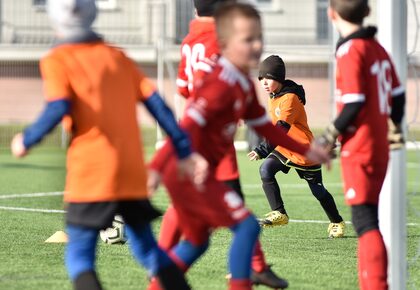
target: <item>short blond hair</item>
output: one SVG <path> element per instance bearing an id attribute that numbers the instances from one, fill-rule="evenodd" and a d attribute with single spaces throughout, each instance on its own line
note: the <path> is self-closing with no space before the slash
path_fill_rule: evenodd
<path id="1" fill-rule="evenodd" d="M 261 18 L 259 12 L 252 5 L 248 4 L 235 2 L 233 1 L 219 6 L 216 11 L 214 17 L 215 18 L 217 35 L 219 43 L 222 44 L 231 36 L 232 32 L 232 23 L 235 18 L 239 17 L 243 17 L 249 19 L 254 19 L 261 23 Z"/>

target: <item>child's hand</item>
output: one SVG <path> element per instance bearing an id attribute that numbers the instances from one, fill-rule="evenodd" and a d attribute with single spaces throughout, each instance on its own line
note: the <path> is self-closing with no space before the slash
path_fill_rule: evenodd
<path id="1" fill-rule="evenodd" d="M 15 157 L 20 158 L 26 155 L 28 151 L 25 147 L 23 143 L 23 134 L 21 133 L 17 134 L 16 134 L 12 140 L 11 145 L 11 149 L 12 153 Z"/>
<path id="2" fill-rule="evenodd" d="M 405 144 L 405 142 L 402 129 L 401 124 L 394 124 L 392 120 L 389 117 L 388 122 L 388 138 L 391 151 L 392 150 L 398 150 L 404 148 Z"/>
<path id="3" fill-rule="evenodd" d="M 159 186 L 161 180 L 161 176 L 159 172 L 155 170 L 149 168 L 148 173 L 147 185 L 148 195 L 151 198 Z"/>
<path id="4" fill-rule="evenodd" d="M 331 148 L 330 146 L 326 146 L 317 142 L 318 141 L 313 141 L 311 144 L 310 149 L 306 152 L 305 156 L 310 160 L 313 162 L 321 164 L 324 163 L 327 165 L 327 169 L 330 169 L 330 158 L 331 158 L 330 154 Z"/>
<path id="5" fill-rule="evenodd" d="M 208 163 L 206 159 L 197 153 L 193 153 L 188 157 L 184 159 L 178 161 L 178 167 L 181 179 L 186 176 L 188 178 L 195 184 L 198 190 L 201 190 L 203 185 L 207 178 L 208 172 Z"/>
<path id="6" fill-rule="evenodd" d="M 253 161 L 261 159 L 259 155 L 254 151 L 252 151 L 247 154 L 247 155 L 249 159 L 249 160 Z"/>

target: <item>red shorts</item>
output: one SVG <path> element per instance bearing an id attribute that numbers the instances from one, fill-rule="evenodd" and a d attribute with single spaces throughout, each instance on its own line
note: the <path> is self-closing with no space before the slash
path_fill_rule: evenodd
<path id="1" fill-rule="evenodd" d="M 348 205 L 373 204 L 377 205 L 379 201 L 379 196 L 385 177 L 387 169 L 387 159 L 381 162 L 375 163 L 362 164 L 361 162 L 347 158 L 341 158 L 342 174 L 344 185 L 345 200 Z"/>
<path id="2" fill-rule="evenodd" d="M 211 230 L 220 227 L 230 227 L 235 225 L 249 216 L 250 212 L 244 205 L 243 201 L 236 192 L 231 189 L 222 182 L 216 180 L 213 171 L 209 176 L 205 182 L 203 191 L 198 191 L 193 184 L 186 179 L 181 179 L 178 177 L 175 158 L 171 158 L 165 168 L 163 175 L 163 181 L 168 191 L 179 219 L 179 224 L 185 238 L 192 243 L 199 246 L 208 240 Z"/>
<path id="3" fill-rule="evenodd" d="M 221 181 L 225 181 L 237 179 L 239 178 L 239 173 L 237 161 L 235 148 L 233 144 L 228 149 L 226 154 L 220 162 L 216 170 L 216 179 Z"/>

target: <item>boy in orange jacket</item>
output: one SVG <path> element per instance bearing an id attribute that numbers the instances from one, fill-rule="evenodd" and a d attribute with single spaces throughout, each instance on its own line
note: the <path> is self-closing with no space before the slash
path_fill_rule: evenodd
<path id="1" fill-rule="evenodd" d="M 301 179 L 306 181 L 312 193 L 320 203 L 330 221 L 328 232 L 330 238 L 344 237 L 345 224 L 338 211 L 333 197 L 323 185 L 321 165 L 311 161 L 302 155 L 280 146 L 273 146 L 264 141 L 252 151 L 248 155 L 251 160 L 265 159 L 261 165 L 259 171 L 262 182 L 262 187 L 272 210 L 259 222 L 264 227 L 268 226 L 287 225 L 289 220 L 275 175 L 280 171 L 287 174 L 291 168 L 295 169 Z M 269 95 L 268 109 L 272 123 L 281 128 L 291 137 L 303 144 L 310 144 L 313 140 L 313 135 L 308 125 L 306 112 L 304 106 L 306 101 L 304 88 L 291 80 L 285 79 L 286 69 L 283 61 L 278 55 L 271 55 L 260 64 L 259 79 L 261 85 Z"/>

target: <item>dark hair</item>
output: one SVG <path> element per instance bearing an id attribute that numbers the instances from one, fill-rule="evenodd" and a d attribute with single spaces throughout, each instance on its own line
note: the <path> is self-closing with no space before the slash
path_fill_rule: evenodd
<path id="1" fill-rule="evenodd" d="M 330 0 L 330 7 L 338 13 L 340 17 L 349 22 L 356 24 L 362 24 L 364 19 L 369 13 L 369 9 L 368 0 Z"/>
<path id="2" fill-rule="evenodd" d="M 268 57 L 263 61 L 262 61 L 259 67 L 259 72 L 258 79 L 260 80 L 264 78 L 268 79 L 272 79 L 277 81 L 281 83 L 283 83 L 285 79 L 286 70 L 284 62 L 281 57 L 280 57 L 276 55 L 272 55 Z"/>
<path id="3" fill-rule="evenodd" d="M 199 16 L 207 16 L 212 17 L 218 5 L 222 4 L 222 3 L 230 0 L 194 0 L 194 6 L 197 12 L 198 17 Z"/>
<path id="4" fill-rule="evenodd" d="M 261 23 L 261 18 L 259 13 L 253 6 L 249 4 L 241 3 L 234 1 L 227 1 L 226 4 L 223 4 L 217 7 L 214 15 L 219 43 L 226 39 L 231 30 L 232 25 L 232 21 L 238 16 L 250 19 L 254 19 Z"/>

